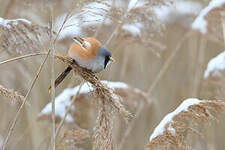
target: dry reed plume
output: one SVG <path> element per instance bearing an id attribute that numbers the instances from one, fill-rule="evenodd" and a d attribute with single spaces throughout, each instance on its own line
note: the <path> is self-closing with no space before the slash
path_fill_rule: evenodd
<path id="1" fill-rule="evenodd" d="M 120 101 L 120 97 L 115 94 L 114 94 L 113 90 L 109 88 L 102 84 L 98 78 L 92 73 L 86 69 L 82 68 L 75 64 L 71 58 L 66 56 L 58 56 L 56 57 L 60 59 L 72 67 L 75 73 L 82 77 L 85 81 L 87 81 L 92 84 L 93 88 L 95 89 L 95 93 L 100 100 L 99 109 L 99 113 L 97 121 L 97 124 L 94 130 L 95 131 L 94 136 L 95 139 L 94 150 L 104 150 L 106 149 L 113 150 L 112 134 L 112 130 L 111 115 L 111 111 L 116 110 L 120 115 L 124 117 L 124 119 L 128 122 L 133 118 L 132 114 L 128 111 L 127 111 Z M 110 108 L 107 108 L 107 104 L 109 104 L 108 107 Z"/>
<path id="2" fill-rule="evenodd" d="M 111 108 L 107 108 L 107 105 L 106 105 L 104 100 L 101 100 L 99 106 L 99 112 L 97 120 L 97 124 L 95 128 L 94 129 L 94 138 L 95 140 L 93 146 L 93 150 L 113 150 L 112 132 L 112 116 L 110 111 L 113 111 L 111 110 L 106 110 Z"/>
<path id="3" fill-rule="evenodd" d="M 3 19 L 4 24 L 0 24 L 0 30 L 1 34 L 0 39 L 0 45 L 1 49 L 6 51 L 11 55 L 19 55 L 26 54 L 34 52 L 46 51 L 47 42 L 49 39 L 50 33 L 49 28 L 34 24 L 27 20 L 23 19 L 8 20 L 6 19 L 0 18 L 2 21 Z"/>
<path id="4" fill-rule="evenodd" d="M 1 85 L 0 86 L 0 94 L 5 97 L 13 100 L 12 101 L 12 102 L 16 102 L 21 103 L 24 101 L 24 96 L 20 95 L 18 92 L 11 89 L 8 89 L 4 87 Z"/>
<path id="5" fill-rule="evenodd" d="M 155 129 L 153 133 L 150 137 L 149 142 L 146 146 L 146 150 L 163 149 L 170 150 L 190 150 L 191 148 L 187 143 L 185 136 L 186 136 L 188 131 L 190 130 L 196 133 L 200 134 L 198 130 L 194 128 L 200 127 L 201 129 L 204 122 L 205 123 L 208 121 L 212 120 L 216 120 L 215 115 L 215 113 L 218 113 L 225 110 L 225 102 L 217 100 L 202 100 L 202 101 L 195 99 L 187 99 L 174 111 L 163 118 L 163 119 L 160 123 Z"/>
<path id="6" fill-rule="evenodd" d="M 79 148 L 79 145 L 85 144 L 86 141 L 90 139 L 90 135 L 88 131 L 83 129 L 76 129 L 78 130 L 71 129 L 73 130 L 68 130 L 64 132 L 64 134 L 61 138 L 56 146 L 56 150 L 81 150 L 83 149 Z"/>
<path id="7" fill-rule="evenodd" d="M 84 68 L 79 67 L 78 65 L 73 62 L 72 58 L 71 58 L 67 56 L 56 55 L 56 57 L 66 63 L 72 67 L 74 72 L 84 79 L 86 81 L 92 84 L 93 88 L 95 89 L 95 93 L 97 96 L 99 98 L 110 104 L 120 115 L 124 117 L 125 120 L 129 122 L 132 118 L 133 117 L 131 113 L 125 109 L 125 107 L 121 104 L 120 99 L 120 97 L 119 97 L 113 93 L 112 89 L 111 89 L 107 87 L 103 84 L 100 81 L 97 76 L 96 76 L 92 73 L 86 69 Z"/>

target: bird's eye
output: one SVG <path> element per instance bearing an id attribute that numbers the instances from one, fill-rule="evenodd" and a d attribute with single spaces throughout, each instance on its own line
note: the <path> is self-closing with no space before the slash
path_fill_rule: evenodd
<path id="1" fill-rule="evenodd" d="M 105 69 L 110 59 L 110 56 L 105 56 L 104 69 Z"/>

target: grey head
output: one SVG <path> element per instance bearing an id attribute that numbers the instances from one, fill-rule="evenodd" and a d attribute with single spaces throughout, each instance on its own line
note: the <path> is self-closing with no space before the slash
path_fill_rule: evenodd
<path id="1" fill-rule="evenodd" d="M 100 46 L 98 50 L 97 58 L 98 57 L 100 57 L 101 60 L 103 60 L 105 61 L 101 63 L 104 63 L 104 70 L 109 62 L 110 61 L 114 61 L 114 59 L 112 57 L 111 53 L 108 49 L 103 46 Z"/>

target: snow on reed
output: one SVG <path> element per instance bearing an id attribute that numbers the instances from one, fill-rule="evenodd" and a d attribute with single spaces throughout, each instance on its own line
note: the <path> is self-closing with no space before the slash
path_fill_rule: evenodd
<path id="1" fill-rule="evenodd" d="M 28 24 L 30 24 L 32 23 L 28 20 L 22 18 L 14 19 L 9 20 L 11 19 L 5 19 L 0 17 L 0 26 L 6 27 L 6 28 L 10 29 L 11 27 L 11 25 L 9 24 L 18 25 L 18 21 L 19 23 L 20 21 Z"/>
<path id="2" fill-rule="evenodd" d="M 151 140 L 158 136 L 163 134 L 166 129 L 165 128 L 166 124 L 173 122 L 173 117 L 177 115 L 181 112 L 184 111 L 188 111 L 189 106 L 195 105 L 200 103 L 201 101 L 195 98 L 191 98 L 184 100 L 180 106 L 178 107 L 177 108 L 177 109 L 170 113 L 166 115 L 160 123 L 155 129 L 152 135 L 150 136 L 149 141 L 153 141 Z M 174 136 L 176 133 L 176 132 L 174 128 L 170 125 L 168 129 L 168 131 L 170 131 Z"/>
<path id="3" fill-rule="evenodd" d="M 86 28 L 91 27 L 91 28 L 96 27 L 101 24 L 104 23 L 105 25 L 109 25 L 112 23 L 111 14 L 110 10 L 112 6 L 112 2 L 110 1 L 99 1 L 97 2 L 91 2 L 87 4 L 82 8 L 81 8 L 80 12 L 74 14 L 68 18 L 65 24 L 63 29 L 60 34 L 58 39 L 61 40 L 68 37 L 70 38 L 76 36 L 83 36 L 86 34 L 85 31 Z M 139 26 L 141 25 L 137 23 L 135 24 L 124 24 L 122 28 L 126 31 L 130 33 L 135 36 L 139 35 L 140 33 L 140 28 L 144 25 Z M 128 8 L 127 11 L 130 12 L 131 10 L 145 6 L 146 2 L 142 1 L 135 0 L 131 0 L 128 4 Z M 56 19 L 54 27 L 55 31 L 58 31 L 62 25 L 67 15 L 68 14 L 62 14 Z M 117 8 L 119 8 L 118 9 L 122 7 L 123 4 L 120 4 L 120 5 L 113 6 Z"/>
<path id="4" fill-rule="evenodd" d="M 124 30 L 124 31 L 129 33 L 130 34 L 135 37 L 140 36 L 141 36 L 141 28 L 144 26 L 140 23 L 130 24 L 125 23 L 127 24 L 125 24 L 122 26 L 122 30 Z"/>
<path id="5" fill-rule="evenodd" d="M 130 2 L 129 2 L 127 11 L 129 11 L 135 7 L 138 1 L 139 0 L 130 0 Z"/>
<path id="6" fill-rule="evenodd" d="M 110 1 L 103 1 L 101 2 L 92 2 L 88 4 L 83 8 L 82 9 L 83 13 L 82 18 L 83 22 L 83 26 L 89 27 L 91 26 L 95 26 L 100 24 L 104 22 L 104 24 L 110 24 L 112 20 L 105 16 L 109 11 L 112 5 Z"/>
<path id="7" fill-rule="evenodd" d="M 73 95 L 78 91 L 78 88 L 74 89 L 66 89 L 60 94 L 55 98 L 55 115 L 61 118 L 63 118 L 66 113 L 67 106 L 68 108 L 70 104 L 70 100 Z M 40 116 L 44 114 L 51 114 L 52 112 L 52 104 L 51 102 L 49 103 L 44 107 L 39 115 Z M 72 122 L 74 121 L 72 116 L 69 113 L 65 119 L 66 122 Z M 73 105 L 72 109 L 75 109 Z"/>
<path id="8" fill-rule="evenodd" d="M 201 10 L 201 11 L 197 18 L 196 18 L 192 24 L 192 29 L 194 29 L 199 31 L 203 34 L 206 34 L 207 32 L 207 26 L 208 24 L 206 20 L 205 21 L 205 16 L 211 11 L 216 8 L 218 8 L 224 5 L 225 4 L 225 0 L 212 0 L 208 5 L 208 6 Z"/>
<path id="9" fill-rule="evenodd" d="M 0 18 L 0 31 L 1 35 L 0 46 L 1 47 L 10 54 L 22 55 L 30 53 L 35 53 L 47 50 L 44 47 L 49 45 L 49 28 L 46 26 L 41 26 L 37 24 L 35 24 L 25 19 L 20 18 L 18 19 L 6 19 Z M 53 34 L 55 35 L 55 31 Z"/>
<path id="10" fill-rule="evenodd" d="M 187 17 L 183 17 L 181 16 L 190 15 L 194 15 L 194 16 L 198 14 L 202 8 L 202 6 L 200 3 L 192 1 L 179 1 L 177 2 L 173 2 L 172 4 L 157 6 L 153 7 L 154 12 L 159 20 L 160 21 L 164 23 L 171 24 L 177 21 L 184 21 L 185 19 L 189 19 Z"/>
<path id="11" fill-rule="evenodd" d="M 60 40 L 66 37 L 68 37 L 81 36 L 82 34 L 82 29 L 79 25 L 80 22 L 76 15 L 69 17 L 66 21 L 63 28 L 60 33 L 58 39 Z M 60 16 L 56 19 L 56 23 L 54 25 L 54 30 L 57 32 L 59 32 L 60 28 L 62 27 L 63 23 L 67 16 L 67 14 L 64 14 Z"/>
<path id="12" fill-rule="evenodd" d="M 86 28 L 91 27 L 95 27 L 100 24 L 102 23 L 106 24 L 110 24 L 111 23 L 111 19 L 110 18 L 105 16 L 109 11 L 111 9 L 111 5 L 112 5 L 110 1 L 102 1 L 100 2 L 91 2 L 86 5 L 83 8 L 82 7 L 80 12 L 72 14 L 67 20 L 60 34 L 58 39 L 61 40 L 68 37 L 80 36 L 84 36 L 85 34 L 83 29 Z M 66 13 L 60 16 L 56 19 L 54 27 L 55 31 L 59 31 L 59 30 L 67 15 Z"/>
<path id="13" fill-rule="evenodd" d="M 73 88 L 68 88 L 66 89 L 56 97 L 55 102 L 55 115 L 61 118 L 62 119 L 66 113 L 67 107 L 69 107 L 69 106 L 71 102 L 71 97 L 72 97 L 77 94 L 78 94 L 79 88 L 81 89 L 80 90 L 79 94 L 85 94 L 90 92 L 94 90 L 93 89 L 91 85 L 90 87 L 90 83 L 86 82 L 81 88 L 79 87 L 81 86 L 77 86 Z M 107 85 L 108 87 L 113 89 L 118 88 L 128 88 L 128 85 L 124 83 L 120 82 L 100 81 L 102 82 L 102 83 Z M 51 114 L 52 110 L 51 102 L 44 107 L 39 115 L 39 116 L 43 115 L 47 115 Z M 69 123 L 74 121 L 72 116 L 69 114 L 68 114 L 65 120 L 65 121 Z M 75 109 L 74 105 L 72 108 L 73 109 Z"/>
<path id="14" fill-rule="evenodd" d="M 207 68 L 204 73 L 204 78 L 208 78 L 211 75 L 215 77 L 215 76 L 219 76 L 222 74 L 219 72 L 225 69 L 225 51 L 224 51 L 218 55 L 210 60 L 207 66 Z"/>
<path id="15" fill-rule="evenodd" d="M 225 110 L 225 102 L 218 100 L 200 100 L 196 98 L 190 98 L 185 100 L 184 100 L 182 104 L 176 109 L 172 112 L 166 115 L 155 129 L 149 139 L 149 141 L 147 145 L 146 146 L 145 150 L 166 149 L 170 150 L 179 149 L 191 149 L 190 145 L 188 145 L 189 140 L 185 138 L 187 135 L 187 133 L 198 133 L 199 136 L 203 132 L 199 129 L 208 122 L 217 120 L 218 119 L 214 116 L 221 112 Z"/>

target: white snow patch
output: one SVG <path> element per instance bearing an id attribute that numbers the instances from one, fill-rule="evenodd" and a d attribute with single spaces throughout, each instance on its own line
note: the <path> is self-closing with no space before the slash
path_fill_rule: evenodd
<path id="1" fill-rule="evenodd" d="M 133 24 L 124 24 L 122 27 L 123 30 L 129 33 L 134 36 L 134 37 L 139 36 L 141 35 L 141 31 L 142 25 L 143 24 L 137 23 Z"/>
<path id="2" fill-rule="evenodd" d="M 112 20 L 105 16 L 109 11 L 111 7 L 110 8 L 111 4 L 112 6 L 111 1 L 104 1 L 100 2 L 92 2 L 88 4 L 81 10 L 85 11 L 82 13 L 83 25 L 84 26 L 95 26 L 102 23 L 103 21 L 106 24 L 110 24 Z"/>
<path id="3" fill-rule="evenodd" d="M 122 82 L 112 82 L 105 80 L 104 80 L 100 82 L 102 82 L 102 83 L 107 85 L 109 87 L 114 89 L 117 88 L 126 88 L 130 87 L 126 84 Z"/>
<path id="4" fill-rule="evenodd" d="M 138 8 L 146 6 L 147 2 L 145 1 L 141 1 L 139 0 L 135 5 L 133 8 Z"/>
<path id="5" fill-rule="evenodd" d="M 66 112 L 67 106 L 68 108 L 71 102 L 71 97 L 77 94 L 79 90 L 80 86 L 80 85 L 73 88 L 68 88 L 66 89 L 56 97 L 55 102 L 55 115 L 61 118 L 63 118 Z M 102 83 L 107 85 L 109 87 L 114 89 L 115 88 L 128 88 L 128 85 L 124 83 L 120 82 L 100 81 L 102 82 Z M 93 91 L 93 89 L 88 82 L 87 82 L 83 84 L 80 90 L 80 94 L 84 94 Z M 48 115 L 52 113 L 52 103 L 50 102 L 44 107 L 39 115 Z M 67 114 L 66 121 L 70 123 L 74 121 L 72 116 L 69 114 Z M 72 107 L 73 111 L 75 108 L 76 107 Z"/>
<path id="6" fill-rule="evenodd" d="M 71 17 L 67 19 L 66 24 L 65 22 L 64 26 L 59 35 L 58 40 L 60 40 L 67 37 L 71 38 L 75 36 L 81 36 L 82 34 L 82 30 L 80 26 L 79 25 L 79 20 L 76 15 L 75 15 L 71 16 Z M 54 29 L 57 33 L 59 31 L 62 26 L 65 19 L 67 15 L 68 14 L 64 14 L 60 16 L 56 19 L 55 25 L 54 23 Z"/>
<path id="7" fill-rule="evenodd" d="M 174 2 L 174 6 L 176 10 L 179 14 L 192 14 L 196 15 L 201 11 L 202 7 L 202 5 L 200 3 L 192 1 L 179 1 L 175 3 Z"/>
<path id="8" fill-rule="evenodd" d="M 3 135 L 2 137 L 0 134 L 0 148 L 2 148 L 4 141 Z"/>
<path id="9" fill-rule="evenodd" d="M 169 15 L 170 11 L 171 11 L 170 7 L 166 6 L 161 5 L 163 6 L 158 6 L 154 7 L 154 12 L 159 20 L 162 22 L 167 22 Z"/>
<path id="10" fill-rule="evenodd" d="M 178 107 L 177 108 L 177 109 L 170 113 L 166 115 L 160 123 L 155 129 L 151 136 L 150 135 L 149 141 L 150 141 L 156 137 L 160 135 L 162 135 L 165 130 L 165 125 L 170 122 L 173 122 L 173 117 L 180 113 L 180 112 L 184 111 L 188 111 L 189 106 L 195 105 L 200 103 L 201 101 L 198 99 L 194 98 L 191 98 L 184 100 L 180 106 Z M 176 133 L 175 129 L 170 125 L 168 129 L 171 133 L 175 135 Z"/>
<path id="11" fill-rule="evenodd" d="M 210 60 L 207 66 L 207 68 L 204 73 L 204 78 L 208 78 L 211 73 L 213 77 L 214 76 L 219 76 L 221 75 L 220 71 L 225 69 L 225 51 L 224 51 L 218 55 Z"/>
<path id="12" fill-rule="evenodd" d="M 9 20 L 10 19 L 5 19 L 0 17 L 0 25 L 1 25 L 9 29 L 11 28 L 10 24 L 8 23 L 11 23 L 15 25 L 18 25 L 18 21 L 20 21 L 24 22 L 28 24 L 30 24 L 32 23 L 28 20 L 21 18 Z"/>
<path id="13" fill-rule="evenodd" d="M 69 18 L 67 20 L 59 36 L 58 40 L 61 40 L 68 37 L 71 38 L 75 36 L 84 36 L 83 29 L 86 28 L 91 27 L 95 27 L 100 24 L 104 22 L 104 24 L 108 25 L 109 24 L 112 22 L 110 18 L 106 16 L 105 16 L 109 11 L 111 7 L 111 2 L 109 1 L 103 1 L 99 2 L 93 2 L 89 3 L 82 8 L 80 13 L 75 13 Z M 67 15 L 66 13 L 57 18 L 55 22 L 56 22 L 54 26 L 55 31 L 59 31 Z"/>
<path id="14" fill-rule="evenodd" d="M 192 29 L 198 30 L 203 34 L 207 33 L 207 26 L 208 24 L 204 17 L 212 10 L 216 8 L 220 7 L 225 4 L 225 0 L 212 0 L 209 4 L 208 6 L 201 10 L 200 14 L 198 16 L 192 24 Z"/>
<path id="15" fill-rule="evenodd" d="M 202 9 L 202 5 L 200 3 L 191 1 L 180 1 L 176 2 L 172 3 L 174 4 L 168 5 L 170 4 L 166 5 L 158 6 L 153 7 L 153 9 L 158 19 L 162 22 L 167 23 L 171 23 L 178 19 L 182 19 L 183 18 L 179 16 L 190 15 L 197 15 L 200 11 Z"/>
<path id="16" fill-rule="evenodd" d="M 59 118 L 63 118 L 66 112 L 67 107 L 70 105 L 71 101 L 70 101 L 72 96 L 74 96 L 79 90 L 79 86 L 78 86 L 74 88 L 69 88 L 65 89 L 62 93 L 57 96 L 55 100 L 55 115 L 61 117 Z M 52 113 L 52 104 L 51 102 L 47 104 L 41 112 L 40 115 L 45 114 L 47 115 Z M 89 86 L 86 84 L 82 86 L 80 90 L 80 93 L 87 93 L 91 90 L 89 90 Z M 69 122 L 73 122 L 73 118 L 69 113 L 66 118 L 66 121 Z M 75 109 L 73 106 L 72 109 Z"/>
<path id="17" fill-rule="evenodd" d="M 129 4 L 128 5 L 128 10 L 126 11 L 129 11 L 135 7 L 138 1 L 139 0 L 130 0 Z"/>

